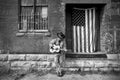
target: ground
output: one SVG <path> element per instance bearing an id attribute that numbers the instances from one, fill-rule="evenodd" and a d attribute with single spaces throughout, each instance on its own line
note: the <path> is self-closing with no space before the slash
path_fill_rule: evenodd
<path id="1" fill-rule="evenodd" d="M 59 77 L 57 76 L 55 72 L 50 72 L 46 73 L 45 71 L 45 73 L 40 71 L 41 72 L 37 72 L 25 73 L 21 74 L 20 72 L 20 74 L 12 73 L 8 74 L 4 74 L 0 76 L 0 80 L 120 80 L 120 73 L 114 72 L 115 73 L 112 72 L 106 73 L 102 72 L 96 73 L 91 72 L 93 73 L 89 72 L 67 72 L 63 75 L 65 76 Z"/>

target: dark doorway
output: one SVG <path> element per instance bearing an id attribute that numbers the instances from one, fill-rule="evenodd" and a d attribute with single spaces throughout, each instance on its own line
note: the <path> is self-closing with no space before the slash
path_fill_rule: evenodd
<path id="1" fill-rule="evenodd" d="M 68 51 L 76 53 L 91 53 L 100 51 L 100 16 L 102 9 L 105 6 L 102 4 L 66 4 L 66 12 L 65 10 L 66 14 L 66 46 L 68 50 Z"/>

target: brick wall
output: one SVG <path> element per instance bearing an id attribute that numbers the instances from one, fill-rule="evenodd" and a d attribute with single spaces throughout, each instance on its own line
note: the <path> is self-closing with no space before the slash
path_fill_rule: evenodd
<path id="1" fill-rule="evenodd" d="M 104 51 L 113 51 L 113 53 L 119 53 L 119 48 L 120 44 L 119 43 L 120 40 L 119 35 L 118 37 L 120 30 L 119 32 L 120 26 L 120 21 L 119 23 L 120 19 L 119 16 L 120 18 L 120 10 L 119 12 L 120 8 L 120 2 L 116 0 L 112 0 L 108 2 L 103 11 L 103 14 L 101 16 L 101 22 L 102 20 L 101 24 L 101 28 L 100 26 L 101 30 L 101 50 Z"/>
<path id="2" fill-rule="evenodd" d="M 13 0 L 9 1 L 5 0 L 0 0 L 0 49 L 3 50 L 7 51 L 9 50 L 11 52 L 38 52 L 45 53 L 49 52 L 49 48 L 48 46 L 49 42 L 51 39 L 56 37 L 56 33 L 65 30 L 62 28 L 64 28 L 62 23 L 63 21 L 61 17 L 62 17 L 62 13 L 60 8 L 61 4 L 59 0 L 48 0 L 49 9 L 48 10 L 49 16 L 48 20 L 49 18 L 49 32 L 47 33 L 33 34 L 28 34 L 20 36 L 16 36 L 18 35 L 18 0 Z M 45 35 L 48 35 L 49 33 L 49 37 Z"/>
<path id="3" fill-rule="evenodd" d="M 32 70 L 39 70 L 37 71 L 46 70 L 56 70 L 58 68 L 56 63 L 57 63 L 58 58 L 58 54 L 0 54 L 0 73 L 9 72 L 7 71 L 14 70 L 12 71 L 16 70 L 28 72 Z M 98 71 L 96 72 L 103 71 L 120 71 L 120 62 L 119 60 L 105 59 L 66 59 L 63 63 L 61 68 L 64 70 L 75 71 Z"/>
<path id="4" fill-rule="evenodd" d="M 52 69 L 56 67 L 57 54 L 0 54 L 0 71 L 2 72 L 6 72 L 10 70 L 23 70 L 28 71 L 32 69 L 37 70 Z"/>

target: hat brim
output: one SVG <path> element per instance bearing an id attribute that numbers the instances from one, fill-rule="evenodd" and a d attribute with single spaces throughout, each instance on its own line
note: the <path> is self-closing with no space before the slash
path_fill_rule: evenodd
<path id="1" fill-rule="evenodd" d="M 57 36 L 60 38 L 65 38 L 65 35 L 62 33 L 57 33 Z"/>

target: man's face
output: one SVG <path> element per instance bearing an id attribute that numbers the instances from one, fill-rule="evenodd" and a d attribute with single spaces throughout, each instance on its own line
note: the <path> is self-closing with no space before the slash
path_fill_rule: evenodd
<path id="1" fill-rule="evenodd" d="M 60 39 L 63 40 L 65 39 L 61 37 Z"/>

